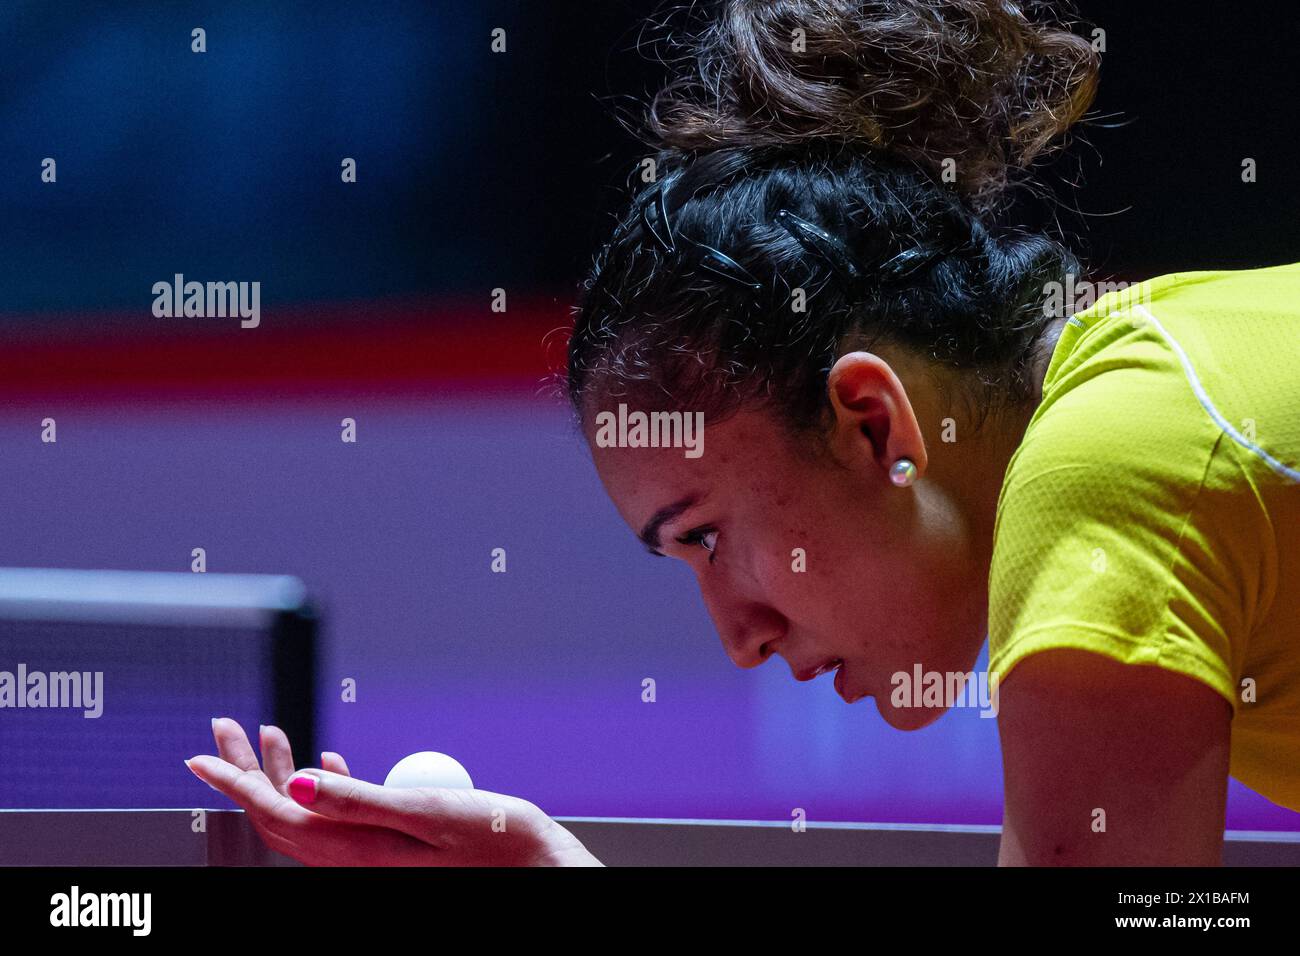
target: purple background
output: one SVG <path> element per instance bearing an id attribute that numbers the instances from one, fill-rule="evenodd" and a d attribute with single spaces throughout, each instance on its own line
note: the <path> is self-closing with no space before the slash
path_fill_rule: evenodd
<path id="1" fill-rule="evenodd" d="M 800 686 L 780 661 L 743 673 L 727 661 L 684 565 L 647 558 L 606 499 L 566 410 L 548 401 L 485 394 L 454 399 L 364 399 L 150 402 L 148 407 L 46 403 L 0 411 L 0 565 L 188 571 L 191 548 L 206 547 L 209 571 L 294 573 L 305 580 L 324 608 L 319 744 L 345 754 L 356 776 L 379 781 L 401 756 L 424 748 L 448 752 L 463 762 L 480 788 L 524 796 L 556 815 L 787 820 L 797 806 L 815 820 L 999 823 L 1002 797 L 996 723 L 971 710 L 954 710 L 923 732 L 901 733 L 888 728 L 869 701 L 848 708 L 834 694 L 829 677 Z M 1300 829 L 1299 818 L 1232 783 L 1227 824 L 1234 829 Z M 40 443 L 39 421 L 49 415 L 58 421 L 58 444 Z M 338 440 L 342 417 L 358 420 L 358 444 Z M 490 573 L 490 552 L 507 550 L 508 573 Z M 356 678 L 358 701 L 340 702 L 340 681 Z M 195 780 L 192 801 L 207 806 L 220 799 Z M 641 702 L 641 680 L 656 679 L 658 702 Z M 194 712 L 200 730 L 214 714 Z"/>

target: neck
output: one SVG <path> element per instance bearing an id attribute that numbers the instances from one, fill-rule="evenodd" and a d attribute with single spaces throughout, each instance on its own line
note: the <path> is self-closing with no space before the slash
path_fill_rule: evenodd
<path id="1" fill-rule="evenodd" d="M 990 414 L 971 439 L 938 446 L 944 453 L 931 457 L 930 472 L 951 494 L 964 514 L 970 530 L 974 555 L 985 580 L 992 553 L 997 505 L 1010 459 L 1023 440 L 1029 421 L 1041 403 L 1043 382 L 1051 357 L 1065 324 L 1065 317 L 1054 321 L 1039 339 L 1030 365 L 1031 395 L 1027 400 L 1015 406 Z"/>

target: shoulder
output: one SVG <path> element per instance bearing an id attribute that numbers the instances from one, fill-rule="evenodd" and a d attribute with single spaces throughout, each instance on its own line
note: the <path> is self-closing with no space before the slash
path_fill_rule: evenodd
<path id="1" fill-rule="evenodd" d="M 1156 664 L 1202 680 L 1224 696 L 1232 695 L 1233 643 L 1241 608 L 1223 569 L 1214 567 L 1231 549 L 1214 508 L 1204 508 L 1203 491 L 1216 459 L 1228 454 L 1222 431 L 1203 412 L 1186 383 L 1178 361 L 1149 328 L 1113 315 L 1104 326 L 1093 326 L 1063 363 L 1008 467 L 998 504 L 989 585 L 990 669 L 1006 675 L 1029 655 L 1056 647 L 1094 652 L 1126 664 Z"/>

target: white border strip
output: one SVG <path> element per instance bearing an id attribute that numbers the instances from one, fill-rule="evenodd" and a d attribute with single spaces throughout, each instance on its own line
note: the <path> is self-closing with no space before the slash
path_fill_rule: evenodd
<path id="1" fill-rule="evenodd" d="M 715 819 L 638 818 L 606 817 L 557 817 L 557 821 L 581 823 L 638 824 L 689 826 L 757 827 L 762 828 L 790 828 L 791 821 Z M 814 828 L 945 833 L 972 833 L 997 834 L 1001 832 L 1001 827 L 996 825 L 924 824 L 815 821 L 806 821 L 802 825 Z"/>
<path id="2" fill-rule="evenodd" d="M 753 820 L 555 816 L 555 820 L 563 823 L 624 824 L 781 828 L 790 828 L 789 821 Z M 807 821 L 804 825 L 810 828 L 935 833 L 1001 834 L 1000 825 L 931 824 Z M 195 808 L 0 808 L 0 813 L 112 813 L 121 814 L 154 813 L 191 814 Z M 1300 843 L 1300 831 L 1247 831 L 1227 830 L 1224 834 L 1226 840 L 1240 842 Z M 215 813 L 243 814 L 243 809 L 222 809 L 206 810 Z"/>

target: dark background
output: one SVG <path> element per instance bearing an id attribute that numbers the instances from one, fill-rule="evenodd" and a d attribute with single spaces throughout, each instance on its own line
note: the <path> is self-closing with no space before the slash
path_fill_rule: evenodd
<path id="1" fill-rule="evenodd" d="M 640 19 L 654 5 L 617 0 L 586 3 L 426 2 L 7 3 L 0 7 L 0 284 L 0 314 L 137 308 L 151 282 L 178 269 L 196 278 L 260 277 L 269 302 L 340 301 L 506 288 L 570 297 L 640 152 L 614 119 L 616 109 L 635 116 L 637 98 L 658 85 L 663 70 L 636 48 Z M 1108 31 L 1098 112 L 1118 128 L 1091 127 L 1065 158 L 1045 171 L 1049 181 L 1081 174 L 1085 189 L 1062 193 L 1086 215 L 1063 214 L 1063 222 L 1097 269 L 1131 278 L 1178 270 L 1277 264 L 1300 256 L 1300 191 L 1295 180 L 1297 18 L 1251 3 L 1213 9 L 1169 3 L 1088 2 L 1081 13 Z M 47 155 L 59 160 L 57 190 L 39 182 L 39 162 Z M 339 183 L 339 159 L 346 154 L 360 163 L 356 187 Z M 194 24 L 208 29 L 208 54 L 191 54 L 187 35 Z M 494 25 L 508 30 L 508 55 L 491 55 L 487 36 Z M 1241 160 L 1258 160 L 1258 183 L 1241 183 Z"/>

